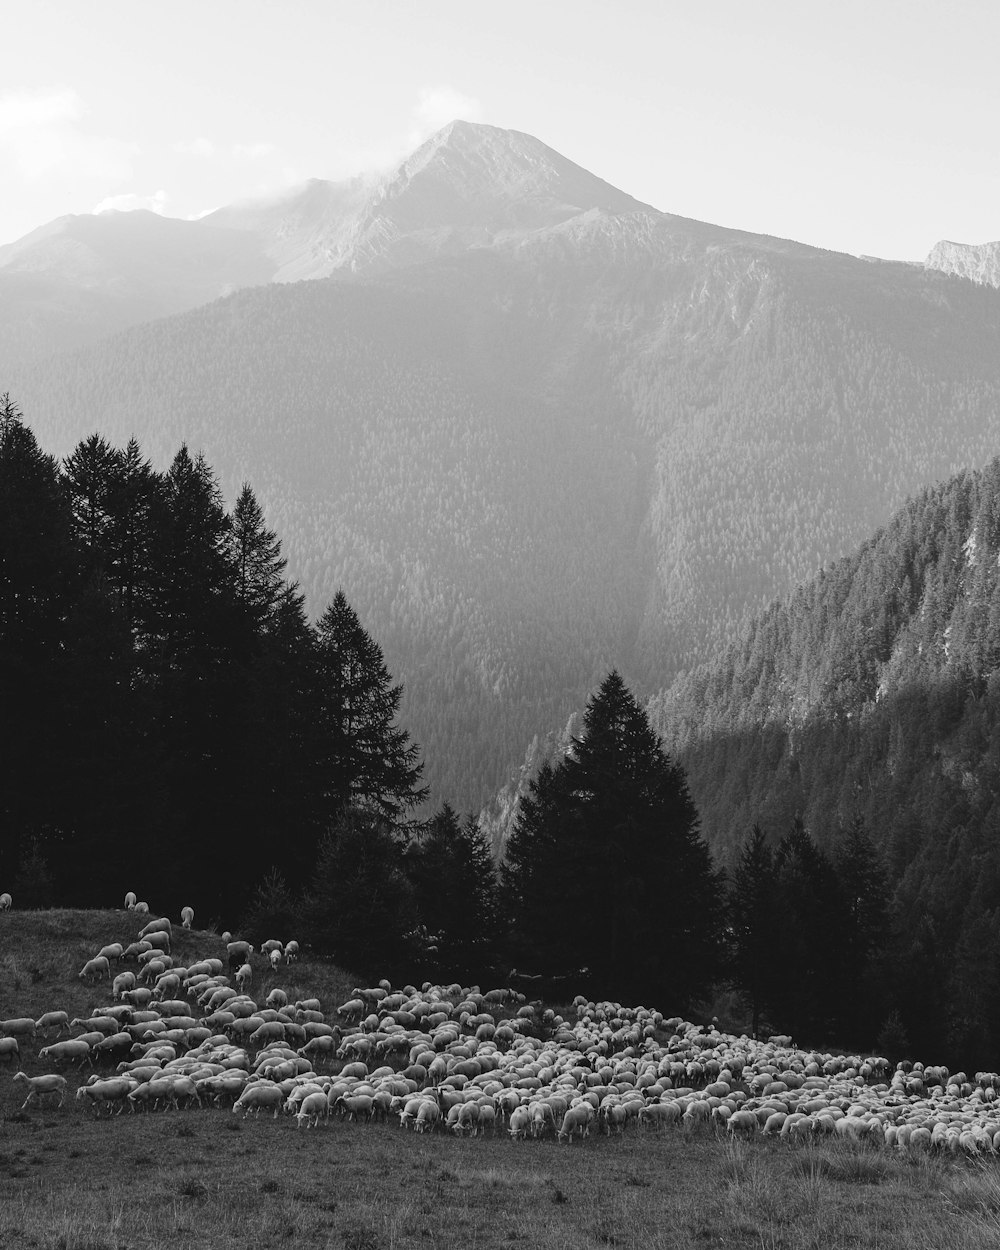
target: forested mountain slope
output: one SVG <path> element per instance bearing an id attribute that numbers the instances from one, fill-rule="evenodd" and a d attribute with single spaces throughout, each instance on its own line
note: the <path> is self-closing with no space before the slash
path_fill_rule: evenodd
<path id="1" fill-rule="evenodd" d="M 425 197 L 408 200 L 420 240 L 436 239 L 434 259 L 344 274 L 336 279 L 250 289 L 178 317 L 135 328 L 103 345 L 10 376 L 9 385 L 43 444 L 62 454 L 96 428 L 119 443 L 134 433 L 159 465 L 182 440 L 204 451 L 230 495 L 250 478 L 317 613 L 341 584 L 408 690 L 402 718 L 424 751 L 434 799 L 476 806 L 504 780 L 533 734 L 564 723 L 603 672 L 616 666 L 633 689 L 650 692 L 730 640 L 746 617 L 860 541 L 922 484 L 988 460 L 1000 443 L 1000 292 L 917 266 L 870 262 L 658 213 L 616 194 L 579 212 L 578 184 L 557 164 L 529 189 L 526 230 L 512 229 L 521 137 L 513 136 L 506 166 L 494 150 L 502 133 L 487 127 L 479 162 L 473 126 L 443 140 L 411 177 L 409 187 L 434 186 L 432 214 Z M 472 207 L 484 205 L 482 244 L 473 246 Z M 441 232 L 446 207 L 456 233 Z M 441 242 L 465 239 L 454 255 Z"/>
<path id="2" fill-rule="evenodd" d="M 911 499 L 874 538 L 750 622 L 723 655 L 681 677 L 652 701 L 651 712 L 667 746 L 685 766 L 709 842 L 725 861 L 756 821 L 777 838 L 800 816 L 820 845 L 829 847 L 841 830 L 860 816 L 883 850 L 894 887 L 897 913 L 916 939 L 921 928 L 939 953 L 988 946 L 990 977 L 995 975 L 996 930 L 1000 913 L 1000 500 L 1000 459 L 979 472 L 962 474 Z"/>

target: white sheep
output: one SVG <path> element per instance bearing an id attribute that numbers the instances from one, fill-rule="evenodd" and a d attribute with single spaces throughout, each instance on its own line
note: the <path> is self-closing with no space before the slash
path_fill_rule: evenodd
<path id="1" fill-rule="evenodd" d="M 110 979 L 110 969 L 108 957 L 103 956 L 97 956 L 86 963 L 78 975 L 80 980 L 93 980 Z"/>
<path id="2" fill-rule="evenodd" d="M 261 1108 L 273 1108 L 273 1118 L 277 1119 L 285 1098 L 284 1093 L 281 1086 L 269 1082 L 247 1086 L 234 1104 L 233 1113 L 242 1110 L 245 1118 L 252 1110 L 256 1116 Z"/>
<path id="3" fill-rule="evenodd" d="M 14 1018 L 0 1021 L 0 1035 L 8 1037 L 14 1037 L 34 1039 L 36 1031 L 35 1021 L 31 1018 Z"/>
<path id="4" fill-rule="evenodd" d="M 78 1101 L 90 1101 L 94 1108 L 96 1115 L 100 1115 L 100 1107 L 107 1105 L 110 1116 L 114 1103 L 120 1103 L 119 1111 L 129 1094 L 137 1087 L 138 1082 L 126 1075 L 103 1080 L 91 1079 L 91 1083 L 80 1086 L 77 1090 L 76 1097 Z"/>
<path id="5" fill-rule="evenodd" d="M 299 953 L 299 943 L 295 940 L 291 940 L 285 944 L 284 952 L 285 962 L 289 964 L 297 960 Z"/>
<path id="6" fill-rule="evenodd" d="M 69 1033 L 69 1019 L 67 1011 L 51 1011 L 45 1013 L 35 1022 L 36 1030 L 47 1033 L 50 1028 L 55 1028 L 58 1035 L 64 1031 Z"/>
<path id="7" fill-rule="evenodd" d="M 184 906 L 181 910 L 181 914 L 182 926 L 186 929 L 190 930 L 192 926 L 194 917 L 194 911 L 192 907 L 188 906 Z"/>
<path id="8" fill-rule="evenodd" d="M 111 961 L 119 962 L 122 958 L 124 953 L 124 946 L 117 942 L 106 945 L 98 952 L 98 957 L 104 957 Z"/>
<path id="9" fill-rule="evenodd" d="M 147 902 L 143 901 L 137 901 L 132 908 L 133 912 L 137 914 L 149 914 L 149 906 Z"/>
<path id="10" fill-rule="evenodd" d="M 126 971 L 117 975 L 114 979 L 112 986 L 113 997 L 115 1002 L 121 1002 L 125 992 L 135 989 L 136 983 L 136 977 L 134 973 L 130 971 Z"/>
<path id="11" fill-rule="evenodd" d="M 9 1062 L 13 1059 L 19 1059 L 20 1052 L 18 1042 L 16 1037 L 2 1037 L 0 1040 L 0 1061 Z"/>
<path id="12" fill-rule="evenodd" d="M 0 911 L 6 911 L 10 909 L 12 905 L 12 898 L 9 892 L 0 893 Z"/>
<path id="13" fill-rule="evenodd" d="M 274 949 L 269 952 L 269 958 L 272 971 L 276 972 L 282 963 L 282 951 L 279 949 Z"/>
<path id="14" fill-rule="evenodd" d="M 308 1094 L 300 1101 L 296 1117 L 298 1128 L 305 1122 L 310 1127 L 316 1127 L 321 1117 L 325 1116 L 328 1109 L 327 1096 L 325 1092 L 313 1092 Z"/>
<path id="15" fill-rule="evenodd" d="M 252 966 L 248 963 L 244 963 L 238 969 L 235 974 L 235 978 L 238 989 L 242 991 L 246 989 L 252 984 L 253 974 Z"/>
<path id="16" fill-rule="evenodd" d="M 135 893 L 129 890 L 124 897 L 124 906 L 126 910 L 135 910 L 137 903 L 137 897 Z"/>
<path id="17" fill-rule="evenodd" d="M 20 1109 L 23 1111 L 36 1097 L 40 1103 L 44 1097 L 55 1094 L 59 1096 L 59 1101 L 57 1105 L 61 1107 L 64 1099 L 67 1086 L 66 1078 L 56 1074 L 45 1074 L 35 1077 L 29 1077 L 23 1071 L 19 1071 L 12 1077 L 12 1083 L 24 1082 L 28 1089 L 28 1094 Z"/>
<path id="18" fill-rule="evenodd" d="M 90 1044 L 80 1038 L 76 1038 L 54 1043 L 39 1050 L 39 1059 L 49 1059 L 57 1063 L 64 1061 L 82 1063 L 90 1058 Z"/>

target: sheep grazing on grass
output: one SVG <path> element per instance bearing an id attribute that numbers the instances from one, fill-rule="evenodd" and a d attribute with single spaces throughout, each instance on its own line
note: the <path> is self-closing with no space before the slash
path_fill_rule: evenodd
<path id="1" fill-rule="evenodd" d="M 246 989 L 252 984 L 253 974 L 252 966 L 248 963 L 243 963 L 235 973 L 235 978 L 238 989 L 242 991 Z"/>
<path id="2" fill-rule="evenodd" d="M 194 914 L 193 908 L 189 906 L 184 906 L 181 910 L 181 919 L 183 928 L 190 930 L 193 924 Z"/>
<path id="3" fill-rule="evenodd" d="M 0 893 L 0 911 L 5 911 L 10 910 L 12 903 L 12 898 L 9 892 Z"/>
<path id="4" fill-rule="evenodd" d="M 129 1076 L 120 1076 L 102 1080 L 92 1078 L 90 1083 L 79 1087 L 76 1094 L 77 1101 L 89 1101 L 94 1108 L 95 1115 L 100 1115 L 102 1107 L 107 1106 L 109 1116 L 114 1110 L 116 1105 L 119 1112 L 123 1109 L 128 1096 L 137 1086 L 137 1082 Z"/>
<path id="5" fill-rule="evenodd" d="M 65 1096 L 67 1085 L 66 1077 L 56 1074 L 45 1074 L 35 1077 L 29 1077 L 22 1071 L 18 1071 L 12 1078 L 12 1084 L 24 1083 L 28 1090 L 28 1094 L 20 1110 L 25 1110 L 31 1102 L 37 1099 L 40 1103 L 43 1098 L 56 1095 L 59 1100 L 57 1105 L 61 1107 Z"/>
<path id="6" fill-rule="evenodd" d="M 285 945 L 284 952 L 285 963 L 289 964 L 297 960 L 299 955 L 299 943 L 295 940 L 291 940 Z"/>
<path id="7" fill-rule="evenodd" d="M 232 1112 L 242 1111 L 245 1119 L 252 1110 L 256 1117 L 261 1108 L 268 1109 L 273 1109 L 273 1118 L 277 1118 L 286 1097 L 281 1086 L 268 1082 L 264 1082 L 259 1084 L 247 1086 L 234 1104 Z"/>
<path id="8" fill-rule="evenodd" d="M 110 979 L 110 967 L 108 958 L 104 956 L 97 956 L 87 962 L 78 974 L 79 979 L 83 981 L 91 980 L 96 981 L 104 979 Z"/>
<path id="9" fill-rule="evenodd" d="M 137 897 L 135 893 L 129 890 L 124 897 L 124 908 L 131 911 L 136 909 L 137 902 Z"/>
<path id="10" fill-rule="evenodd" d="M 16 1037 L 4 1037 L 0 1039 L 0 1062 L 9 1062 L 13 1060 L 19 1060 L 20 1053 L 18 1041 Z"/>

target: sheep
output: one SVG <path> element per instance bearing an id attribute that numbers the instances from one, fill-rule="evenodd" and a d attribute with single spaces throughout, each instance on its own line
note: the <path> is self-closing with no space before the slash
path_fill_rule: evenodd
<path id="1" fill-rule="evenodd" d="M 98 956 L 87 962 L 78 974 L 79 980 L 93 980 L 110 979 L 110 969 L 108 957 Z"/>
<path id="2" fill-rule="evenodd" d="M 260 953 L 270 959 L 272 952 L 276 950 L 280 953 L 283 953 L 283 943 L 276 939 L 269 939 L 262 943 L 259 949 Z"/>
<path id="3" fill-rule="evenodd" d="M 589 1103 L 583 1102 L 573 1105 L 566 1111 L 556 1138 L 561 1142 L 571 1140 L 574 1134 L 578 1132 L 581 1137 L 588 1136 L 590 1123 L 593 1116 L 593 1109 Z"/>
<path id="4" fill-rule="evenodd" d="M 134 904 L 132 909 L 135 914 L 149 914 L 149 905 L 144 901 L 139 901 Z"/>
<path id="5" fill-rule="evenodd" d="M 168 935 L 172 933 L 172 924 L 168 917 L 164 917 L 154 918 L 147 922 L 139 932 L 139 938 L 147 938 L 154 933 L 167 933 Z"/>
<path id="6" fill-rule="evenodd" d="M 299 943 L 295 940 L 291 940 L 285 945 L 284 952 L 285 964 L 289 964 L 297 960 L 299 953 Z"/>
<path id="7" fill-rule="evenodd" d="M 136 984 L 136 978 L 134 973 L 128 971 L 118 974 L 114 979 L 112 985 L 113 998 L 115 1002 L 120 1002 L 125 992 L 134 989 Z"/>
<path id="8" fill-rule="evenodd" d="M 306 1121 L 308 1127 L 316 1127 L 321 1117 L 325 1116 L 328 1109 L 326 1092 L 313 1092 L 306 1095 L 299 1104 L 296 1116 L 298 1128 Z"/>
<path id="9" fill-rule="evenodd" d="M 194 909 L 188 905 L 181 908 L 181 919 L 183 928 L 189 930 L 192 928 L 194 917 Z"/>
<path id="10" fill-rule="evenodd" d="M 0 1061 L 9 1062 L 13 1059 L 19 1059 L 20 1053 L 19 1045 L 16 1037 L 2 1037 L 0 1040 Z"/>
<path id="11" fill-rule="evenodd" d="M 35 1021 L 30 1018 L 14 1018 L 0 1021 L 0 1036 L 34 1039 L 36 1031 Z"/>
<path id="12" fill-rule="evenodd" d="M 81 1065 L 91 1058 L 91 1049 L 89 1043 L 79 1038 L 57 1042 L 43 1048 L 39 1052 L 39 1059 L 49 1059 L 57 1063 L 64 1061 L 71 1062 L 77 1062 Z"/>
<path id="13" fill-rule="evenodd" d="M 0 911 L 5 911 L 10 910 L 12 903 L 11 893 L 5 892 L 0 895 Z"/>
<path id="14" fill-rule="evenodd" d="M 282 952 L 279 950 L 272 950 L 269 955 L 270 965 L 273 972 L 277 972 L 282 962 Z"/>
<path id="15" fill-rule="evenodd" d="M 273 1118 L 277 1119 L 285 1097 L 284 1093 L 280 1086 L 269 1082 L 247 1086 L 234 1104 L 232 1112 L 243 1111 L 245 1119 L 252 1110 L 256 1116 L 261 1108 L 273 1108 Z"/>
<path id="16" fill-rule="evenodd" d="M 35 1023 L 36 1030 L 47 1033 L 50 1028 L 55 1028 L 58 1036 L 64 1031 L 68 1033 L 70 1028 L 68 1013 L 64 1011 L 51 1011 L 43 1014 Z"/>
<path id="17" fill-rule="evenodd" d="M 253 974 L 252 966 L 248 963 L 243 963 L 236 972 L 235 978 L 238 989 L 242 991 L 246 989 L 252 984 Z"/>
<path id="18" fill-rule="evenodd" d="M 124 948 L 121 943 L 117 942 L 103 946 L 98 953 L 98 957 L 104 957 L 111 961 L 119 962 L 122 958 L 124 953 Z"/>
<path id="19" fill-rule="evenodd" d="M 126 1075 L 102 1080 L 93 1080 L 88 1084 L 82 1085 L 77 1089 L 76 1100 L 83 1102 L 89 1100 L 94 1109 L 95 1116 L 100 1116 L 101 1106 L 107 1106 L 109 1115 L 113 1112 L 113 1104 L 119 1104 L 118 1110 L 121 1111 L 128 1096 L 137 1088 L 138 1082 Z"/>
<path id="20" fill-rule="evenodd" d="M 29 1077 L 23 1071 L 19 1071 L 12 1077 L 12 1083 L 24 1082 L 28 1089 L 28 1094 L 20 1109 L 22 1112 L 36 1097 L 40 1103 L 44 1097 L 51 1095 L 58 1095 L 59 1099 L 57 1106 L 61 1107 L 65 1097 L 67 1082 L 65 1077 L 55 1074 L 45 1074 L 35 1077 Z"/>
<path id="21" fill-rule="evenodd" d="M 243 941 L 231 941 L 226 946 L 230 971 L 234 971 L 242 965 L 248 963 L 251 955 L 254 951 L 254 947 L 249 942 Z"/>
<path id="22" fill-rule="evenodd" d="M 137 904 L 137 897 L 135 893 L 129 890 L 124 897 L 124 909 L 131 911 L 135 909 Z"/>

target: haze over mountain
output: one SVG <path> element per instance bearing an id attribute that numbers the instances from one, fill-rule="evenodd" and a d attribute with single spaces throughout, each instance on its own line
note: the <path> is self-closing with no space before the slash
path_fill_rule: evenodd
<path id="1" fill-rule="evenodd" d="M 661 213 L 616 190 L 525 134 L 455 122 L 379 183 L 312 184 L 281 201 L 228 208 L 185 227 L 225 242 L 232 269 L 260 275 L 260 285 L 48 361 L 6 369 L 4 380 L 46 447 L 63 454 L 94 429 L 119 442 L 134 434 L 160 465 L 184 442 L 204 451 L 230 493 L 250 479 L 318 613 L 341 585 L 407 689 L 403 720 L 425 752 L 434 798 L 478 807 L 507 776 L 534 734 L 562 724 L 611 666 L 647 694 L 730 640 L 748 615 L 860 541 L 923 484 L 991 458 L 1000 442 L 1000 291 L 918 265 L 869 261 Z M 55 288 L 62 271 L 52 251 L 44 272 Z M 22 267 L 43 239 L 20 251 Z"/>

